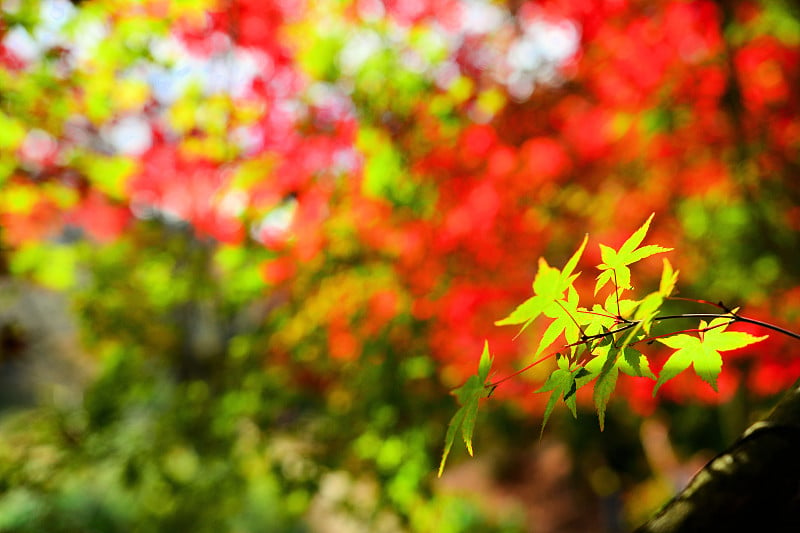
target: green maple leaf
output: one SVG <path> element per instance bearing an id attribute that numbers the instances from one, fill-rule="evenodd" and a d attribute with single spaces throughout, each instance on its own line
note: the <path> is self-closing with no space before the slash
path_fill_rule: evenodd
<path id="1" fill-rule="evenodd" d="M 488 397 L 493 389 L 486 383 L 490 371 L 492 359 L 490 355 L 487 340 L 484 347 L 479 364 L 478 375 L 470 376 L 464 385 L 452 391 L 461 406 L 452 418 L 449 424 L 445 439 L 445 445 L 437 476 L 441 477 L 447 458 L 454 442 L 459 426 L 461 430 L 462 436 L 469 455 L 473 456 L 472 440 L 477 414 L 480 399 Z"/>
<path id="2" fill-rule="evenodd" d="M 640 321 L 642 329 L 649 334 L 654 319 L 657 315 L 665 299 L 671 295 L 677 280 L 678 271 L 674 271 L 672 266 L 666 258 L 663 261 L 663 267 L 659 290 L 648 295 L 642 300 L 633 318 Z"/>
<path id="3" fill-rule="evenodd" d="M 575 393 L 579 387 L 580 380 L 588 374 L 587 370 L 579 366 L 571 369 L 571 364 L 566 357 L 560 357 L 558 361 L 558 368 L 548 378 L 544 385 L 535 392 L 537 393 L 550 391 L 551 395 L 545 408 L 540 436 L 541 436 L 557 401 L 561 396 L 575 418 L 577 417 Z"/>
<path id="4" fill-rule="evenodd" d="M 672 250 L 657 245 L 639 246 L 644 239 L 654 215 L 652 213 L 647 220 L 617 251 L 607 246 L 600 244 L 602 262 L 598 267 L 602 272 L 598 275 L 595 290 L 595 295 L 610 281 L 615 280 L 618 289 L 632 289 L 629 265 L 650 256 Z"/>
<path id="5" fill-rule="evenodd" d="M 563 299 L 565 291 L 568 291 L 579 274 L 572 274 L 575 268 L 588 240 L 588 236 L 585 236 L 583 242 L 561 271 L 549 265 L 544 258 L 540 258 L 537 273 L 534 279 L 533 286 L 534 296 L 528 299 L 520 305 L 509 315 L 505 318 L 496 322 L 495 325 L 506 325 L 523 324 L 520 333 L 534 320 L 546 311 L 553 313 L 552 309 L 558 306 L 555 302 Z"/>
<path id="6" fill-rule="evenodd" d="M 611 395 L 615 389 L 618 377 L 620 371 L 630 376 L 656 378 L 650 369 L 648 360 L 643 354 L 629 346 L 618 347 L 609 339 L 593 351 L 597 354 L 585 367 L 589 374 L 582 379 L 590 381 L 596 377 L 593 393 L 593 400 L 597 409 L 601 431 L 604 429 L 605 413 Z"/>
<path id="7" fill-rule="evenodd" d="M 570 286 L 567 292 L 567 300 L 561 301 L 545 309 L 544 314 L 548 317 L 554 319 L 542 335 L 537 349 L 535 353 L 535 357 L 541 354 L 543 350 L 549 346 L 563 333 L 567 344 L 574 344 L 578 342 L 582 332 L 576 320 L 579 315 L 577 306 L 578 302 L 578 295 L 574 288 Z M 574 355 L 577 346 L 572 346 L 571 350 Z"/>
<path id="8" fill-rule="evenodd" d="M 686 334 L 680 334 L 656 340 L 661 343 L 676 350 L 669 358 L 663 367 L 653 392 L 654 396 L 662 385 L 692 365 L 697 375 L 717 391 L 717 379 L 723 364 L 720 352 L 741 348 L 768 338 L 768 334 L 759 338 L 743 332 L 725 332 L 725 328 L 732 322 L 732 317 L 721 317 L 714 320 L 709 324 L 701 320 L 699 329 L 715 328 L 700 333 L 698 337 Z"/>
<path id="9" fill-rule="evenodd" d="M 609 294 L 602 308 L 602 312 L 615 316 L 618 314 L 623 317 L 630 317 L 635 309 L 639 306 L 640 301 L 621 298 L 622 289 L 619 289 Z"/>

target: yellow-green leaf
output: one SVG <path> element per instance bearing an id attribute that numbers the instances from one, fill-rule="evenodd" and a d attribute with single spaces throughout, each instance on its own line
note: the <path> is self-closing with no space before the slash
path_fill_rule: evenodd
<path id="1" fill-rule="evenodd" d="M 614 280 L 618 289 L 632 289 L 629 265 L 654 254 L 670 251 L 672 249 L 654 245 L 650 245 L 638 248 L 644 239 L 654 215 L 652 213 L 645 223 L 625 241 L 618 251 L 602 244 L 600 246 L 602 263 L 598 267 L 601 273 L 597 278 L 595 289 L 595 294 L 605 286 L 609 281 Z"/>
<path id="2" fill-rule="evenodd" d="M 452 418 L 448 426 L 443 453 L 437 476 L 441 475 L 460 426 L 462 437 L 469 455 L 473 456 L 472 438 L 480 399 L 488 397 L 492 390 L 486 382 L 491 366 L 491 357 L 488 346 L 488 342 L 485 342 L 483 351 L 478 366 L 478 375 L 470 376 L 464 385 L 454 390 L 453 393 L 461 406 Z"/>
<path id="3" fill-rule="evenodd" d="M 735 319 L 727 317 L 720 317 L 707 324 L 702 320 L 699 329 L 703 330 L 698 337 L 686 334 L 679 334 L 672 336 L 658 339 L 659 342 L 675 350 L 663 367 L 653 392 L 654 396 L 662 385 L 692 365 L 697 375 L 717 391 L 717 378 L 721 370 L 723 362 L 719 352 L 741 348 L 768 338 L 767 334 L 759 338 L 743 332 L 725 332 L 726 327 Z"/>

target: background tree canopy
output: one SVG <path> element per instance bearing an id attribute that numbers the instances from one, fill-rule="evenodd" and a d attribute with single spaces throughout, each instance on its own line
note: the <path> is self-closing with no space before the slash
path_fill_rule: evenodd
<path id="1" fill-rule="evenodd" d="M 715 392 L 697 377 L 681 374 L 653 395 L 651 379 L 621 378 L 600 433 L 592 421 L 573 422 L 556 409 L 541 444 L 536 442 L 548 395 L 532 394 L 555 365 L 526 373 L 497 389 L 475 441 L 477 461 L 456 450 L 441 482 L 434 481 L 447 424 L 457 405 L 449 393 L 474 373 L 487 338 L 500 376 L 529 364 L 542 331 L 530 328 L 521 335 L 493 325 L 529 295 L 540 255 L 563 265 L 585 234 L 616 248 L 654 211 L 649 240 L 674 249 L 669 259 L 681 273 L 680 295 L 745 307 L 747 314 L 795 330 L 800 310 L 800 114 L 800 11 L 790 1 L 695 1 L 283 0 L 3 0 L 0 8 L 0 532 L 149 531 L 617 531 L 639 522 L 682 486 L 697 461 L 735 436 L 800 374 L 800 346 L 776 336 L 728 355 Z M 601 252 L 593 245 L 583 254 L 580 283 L 592 290 Z M 658 288 L 661 263 L 644 261 L 635 278 Z M 577 408 L 592 410 L 591 396 L 577 395 Z"/>

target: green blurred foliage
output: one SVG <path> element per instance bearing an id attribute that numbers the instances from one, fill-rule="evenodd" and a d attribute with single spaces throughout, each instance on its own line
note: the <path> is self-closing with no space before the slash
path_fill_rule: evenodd
<path id="1" fill-rule="evenodd" d="M 266 295 L 256 267 L 266 252 L 261 248 L 224 247 L 197 240 L 187 228 L 153 221 L 100 250 L 84 242 L 56 248 L 32 246 L 15 255 L 12 271 L 69 293 L 82 327 L 83 346 L 96 358 L 96 379 L 80 394 L 78 403 L 48 401 L 40 408 L 6 411 L 0 430 L 0 532 L 156 531 L 315 531 L 328 521 L 346 530 L 467 532 L 472 531 L 517 531 L 514 517 L 494 523 L 460 497 L 434 492 L 430 484 L 441 439 L 440 426 L 452 405 L 435 379 L 433 361 L 421 351 L 409 358 L 379 334 L 365 346 L 359 361 L 339 366 L 317 356 L 328 342 L 306 318 L 301 321 L 312 328 L 293 338 L 291 355 L 281 350 L 291 314 L 273 309 L 281 295 Z"/>

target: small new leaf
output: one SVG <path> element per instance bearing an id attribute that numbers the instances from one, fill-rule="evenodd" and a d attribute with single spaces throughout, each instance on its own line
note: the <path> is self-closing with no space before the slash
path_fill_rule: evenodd
<path id="1" fill-rule="evenodd" d="M 649 334 L 653 322 L 661 308 L 665 299 L 672 295 L 679 271 L 674 271 L 672 266 L 666 258 L 663 261 L 663 267 L 659 290 L 648 295 L 642 301 L 634 316 L 636 320 L 640 321 L 641 328 L 645 333 Z"/>
<path id="2" fill-rule="evenodd" d="M 569 360 L 565 357 L 561 357 L 558 362 L 559 367 L 550 375 L 545 383 L 536 393 L 551 391 L 551 395 L 545 408 L 540 436 L 543 435 L 544 429 L 559 397 L 563 398 L 566 405 L 568 406 L 574 417 L 577 417 L 577 409 L 575 393 L 578 387 L 576 380 L 580 380 L 583 384 L 583 379 L 587 374 L 585 369 L 579 366 L 571 370 Z"/>
<path id="3" fill-rule="evenodd" d="M 484 346 L 481 357 L 479 363 L 479 377 L 482 383 L 488 379 L 488 375 L 491 368 L 492 359 L 489 350 L 488 341 L 485 341 Z"/>
<path id="4" fill-rule="evenodd" d="M 719 352 L 741 348 L 766 339 L 767 335 L 758 337 L 742 332 L 725 332 L 726 327 L 734 320 L 727 317 L 721 317 L 714 320 L 709 324 L 702 320 L 698 329 L 702 330 L 697 337 L 685 333 L 659 339 L 660 343 L 676 350 L 668 359 L 661 372 L 653 392 L 654 396 L 662 385 L 679 374 L 692 365 L 697 375 L 717 391 L 717 379 L 722 367 L 722 358 Z"/>
<path id="5" fill-rule="evenodd" d="M 667 258 L 663 258 L 663 265 L 662 274 L 660 282 L 659 292 L 664 298 L 668 298 L 672 293 L 677 282 L 679 271 L 674 270 L 671 264 Z"/>
<path id="6" fill-rule="evenodd" d="M 485 342 L 478 368 L 478 375 L 470 376 L 464 385 L 452 391 L 461 406 L 452 418 L 449 424 L 445 439 L 445 445 L 437 476 L 441 477 L 447 458 L 454 442 L 459 426 L 461 429 L 462 437 L 469 454 L 473 456 L 472 440 L 477 414 L 480 399 L 488 397 L 494 389 L 487 382 L 492 362 L 487 342 Z"/>
<path id="7" fill-rule="evenodd" d="M 623 244 L 618 251 L 604 245 L 600 245 L 602 262 L 598 267 L 602 272 L 598 276 L 595 289 L 595 295 L 610 281 L 615 280 L 618 289 L 632 289 L 629 265 L 654 254 L 670 251 L 672 249 L 654 245 L 643 246 L 639 248 L 648 230 L 654 215 L 652 213 L 645 223 L 632 235 Z"/>

